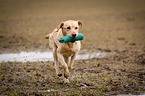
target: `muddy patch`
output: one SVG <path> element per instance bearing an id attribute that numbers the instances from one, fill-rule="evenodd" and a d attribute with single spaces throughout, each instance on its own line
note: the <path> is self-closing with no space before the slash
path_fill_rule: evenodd
<path id="1" fill-rule="evenodd" d="M 51 51 L 39 52 L 35 52 L 35 51 L 33 52 L 28 52 L 12 53 L 0 54 L 0 62 L 9 62 L 7 61 L 14 62 L 30 62 L 45 61 L 53 61 L 53 55 Z M 89 52 L 87 53 L 79 54 L 76 59 L 77 60 L 82 60 L 96 58 L 102 58 L 107 56 L 110 55 L 114 54 L 115 53 L 105 52 Z"/>

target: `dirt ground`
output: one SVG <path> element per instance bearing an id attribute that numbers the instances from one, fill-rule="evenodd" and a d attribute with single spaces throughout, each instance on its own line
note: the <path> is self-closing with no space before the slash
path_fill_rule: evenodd
<path id="1" fill-rule="evenodd" d="M 86 60 L 78 60 L 74 65 L 74 69 L 69 72 L 71 73 L 70 80 L 71 84 L 64 84 L 61 79 L 56 76 L 53 64 L 53 62 L 33 62 L 35 63 L 27 62 L 28 63 L 14 62 L 0 63 L 0 95 L 9 95 L 13 96 L 18 95 L 22 96 L 23 95 L 63 95 L 61 96 L 68 95 L 89 95 L 110 95 L 129 94 L 133 94 L 137 95 L 145 93 L 145 0 L 71 0 L 26 0 L 0 0 L 0 53 L 4 53 L 26 51 L 35 51 L 39 50 L 44 51 L 48 49 L 48 40 L 45 40 L 44 36 L 49 33 L 61 22 L 70 19 L 83 21 L 83 28 L 79 31 L 84 34 L 85 38 L 82 42 L 82 50 L 95 52 L 100 51 L 111 52 L 115 52 L 115 55 L 97 59 L 97 58 Z"/>

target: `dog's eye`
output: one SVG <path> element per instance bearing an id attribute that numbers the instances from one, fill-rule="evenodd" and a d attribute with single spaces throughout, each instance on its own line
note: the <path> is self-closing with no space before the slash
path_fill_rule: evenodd
<path id="1" fill-rule="evenodd" d="M 75 27 L 75 29 L 78 29 L 78 27 Z"/>
<path id="2" fill-rule="evenodd" d="M 72 29 L 69 27 L 67 27 L 67 29 Z"/>

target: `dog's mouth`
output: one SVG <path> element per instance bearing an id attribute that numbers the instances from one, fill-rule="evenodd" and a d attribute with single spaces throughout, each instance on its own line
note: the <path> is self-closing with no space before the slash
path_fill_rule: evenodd
<path id="1" fill-rule="evenodd" d="M 72 37 L 70 38 L 75 39 L 77 37 Z"/>
<path id="2" fill-rule="evenodd" d="M 76 33 L 72 33 L 70 37 L 73 39 L 77 37 L 78 35 Z"/>
<path id="3" fill-rule="evenodd" d="M 75 41 L 71 41 L 71 43 L 75 43 Z"/>
<path id="4" fill-rule="evenodd" d="M 71 36 L 72 40 L 71 43 L 75 43 L 77 36 L 76 35 L 72 36 L 74 35 Z"/>
<path id="5" fill-rule="evenodd" d="M 72 34 L 72 38 L 75 38 L 76 36 L 76 34 Z"/>

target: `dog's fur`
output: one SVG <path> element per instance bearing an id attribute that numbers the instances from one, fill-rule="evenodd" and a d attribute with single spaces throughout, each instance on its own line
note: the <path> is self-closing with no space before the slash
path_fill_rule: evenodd
<path id="1" fill-rule="evenodd" d="M 68 35 L 72 38 L 74 38 L 78 36 L 78 32 L 80 27 L 82 27 L 82 21 L 78 20 L 79 21 L 69 20 L 64 22 L 63 22 L 58 25 L 57 28 L 54 29 L 53 32 L 47 35 L 46 34 L 46 39 L 49 39 L 49 47 L 53 49 L 53 54 L 55 66 L 56 73 L 58 76 L 62 76 L 62 72 L 60 71 L 59 66 L 58 64 L 60 62 L 64 69 L 64 75 L 65 79 L 64 79 L 65 81 L 63 82 L 69 83 L 68 76 L 69 78 L 69 74 L 70 74 L 68 69 L 71 69 L 75 60 L 76 57 L 81 47 L 81 45 L 80 41 L 76 41 L 73 43 L 70 42 L 66 43 L 61 43 L 57 40 L 60 38 Z M 58 63 L 58 59 L 59 59 L 59 61 L 59 62 Z"/>

